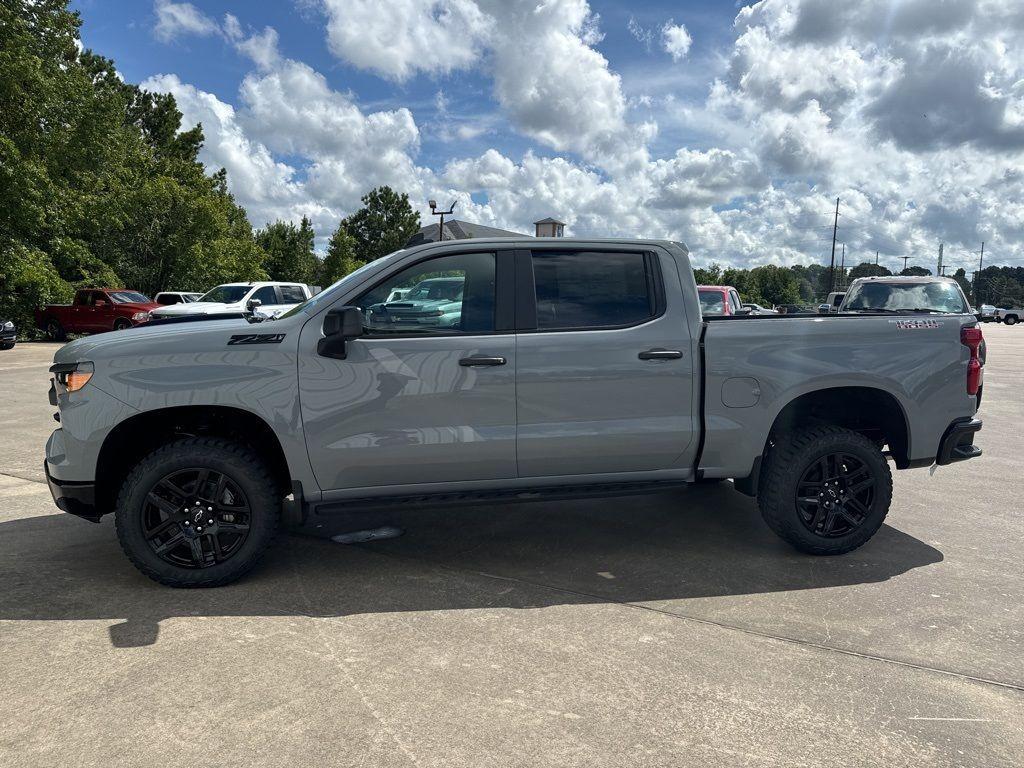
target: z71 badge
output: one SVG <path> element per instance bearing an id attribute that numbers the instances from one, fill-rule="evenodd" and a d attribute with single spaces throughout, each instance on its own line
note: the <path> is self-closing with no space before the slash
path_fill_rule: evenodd
<path id="1" fill-rule="evenodd" d="M 933 329 L 941 327 L 944 323 L 941 321 L 929 319 L 906 319 L 904 320 L 891 320 L 888 322 L 896 324 L 897 329 L 906 330 Z"/>
<path id="2" fill-rule="evenodd" d="M 281 333 L 277 334 L 244 334 L 232 335 L 228 341 L 228 345 L 263 344 L 277 344 L 282 342 L 287 334 Z"/>

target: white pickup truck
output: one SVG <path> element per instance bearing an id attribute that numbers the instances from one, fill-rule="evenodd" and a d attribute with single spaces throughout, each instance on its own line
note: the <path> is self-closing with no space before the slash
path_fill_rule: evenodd
<path id="1" fill-rule="evenodd" d="M 195 301 L 170 305 L 153 310 L 150 314 L 153 320 L 176 318 L 189 315 L 208 315 L 237 314 L 246 312 L 250 302 L 254 300 L 260 302 L 255 309 L 256 314 L 266 317 L 277 317 L 292 307 L 309 299 L 314 293 L 309 286 L 299 283 L 271 282 L 225 283 L 214 288 Z"/>

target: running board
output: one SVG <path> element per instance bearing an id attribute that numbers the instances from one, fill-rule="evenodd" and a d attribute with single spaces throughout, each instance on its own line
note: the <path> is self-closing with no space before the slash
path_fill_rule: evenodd
<path id="1" fill-rule="evenodd" d="M 410 508 L 477 504 L 491 502 L 529 502 L 584 499 L 655 493 L 688 485 L 687 481 L 677 480 L 599 483 L 568 487 L 564 486 L 498 489 L 475 491 L 435 493 L 409 495 L 366 497 L 319 502 L 310 504 L 310 517 L 325 517 L 372 509 Z"/>

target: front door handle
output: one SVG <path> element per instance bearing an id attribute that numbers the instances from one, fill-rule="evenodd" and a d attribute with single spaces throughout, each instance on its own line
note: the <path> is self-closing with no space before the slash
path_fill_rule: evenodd
<path id="1" fill-rule="evenodd" d="M 676 350 L 668 350 L 661 348 L 656 348 L 640 352 L 638 356 L 640 360 L 655 360 L 680 359 L 683 355 L 682 351 Z"/>
<path id="2" fill-rule="evenodd" d="M 465 367 L 488 366 L 497 366 L 506 364 L 506 358 L 495 356 L 470 356 L 459 360 L 459 365 Z"/>

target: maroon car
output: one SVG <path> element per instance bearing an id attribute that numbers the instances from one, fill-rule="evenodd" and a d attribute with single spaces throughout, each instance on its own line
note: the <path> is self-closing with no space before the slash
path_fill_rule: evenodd
<path id="1" fill-rule="evenodd" d="M 69 305 L 48 305 L 36 311 L 36 326 L 43 329 L 51 340 L 63 341 L 68 333 L 89 333 L 123 329 L 150 321 L 149 312 L 160 306 L 139 292 L 123 289 L 81 289 L 76 292 L 73 303 Z"/>

